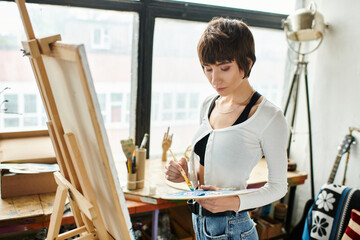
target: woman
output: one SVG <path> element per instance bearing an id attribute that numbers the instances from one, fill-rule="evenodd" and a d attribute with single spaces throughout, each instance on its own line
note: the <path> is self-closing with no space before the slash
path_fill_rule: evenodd
<path id="1" fill-rule="evenodd" d="M 193 150 L 189 163 L 183 158 L 177 163 L 172 160 L 167 164 L 165 172 L 168 180 L 175 182 L 180 182 L 184 181 L 179 169 L 184 169 L 195 187 L 205 190 L 216 190 L 224 188 L 246 189 L 249 175 L 260 159 L 265 156 L 268 166 L 268 182 L 258 191 L 243 195 L 190 201 L 189 207 L 193 213 L 193 224 L 197 239 L 258 239 L 254 223 L 250 218 L 247 210 L 266 205 L 283 197 L 287 191 L 287 166 L 286 145 L 288 132 L 286 122 L 280 109 L 275 106 L 253 89 L 248 80 L 252 68 L 256 60 L 252 33 L 244 22 L 235 19 L 221 18 L 214 18 L 209 23 L 198 44 L 198 56 L 205 75 L 218 94 L 208 97 L 203 103 L 201 110 L 201 124 L 193 139 Z"/>

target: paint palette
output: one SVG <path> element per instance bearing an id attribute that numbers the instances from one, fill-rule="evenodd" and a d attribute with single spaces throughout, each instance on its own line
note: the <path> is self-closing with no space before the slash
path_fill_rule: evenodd
<path id="1" fill-rule="evenodd" d="M 191 199 L 210 198 L 221 197 L 238 195 L 247 194 L 254 192 L 259 191 L 258 187 L 257 189 L 253 189 L 235 190 L 228 190 L 208 191 L 201 190 L 189 191 L 183 191 L 175 193 L 169 194 L 162 195 L 161 198 L 169 200 L 187 200 Z"/>

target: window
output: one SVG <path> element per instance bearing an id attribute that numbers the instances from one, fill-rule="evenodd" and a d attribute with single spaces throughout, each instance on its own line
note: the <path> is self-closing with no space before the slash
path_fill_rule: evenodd
<path id="1" fill-rule="evenodd" d="M 91 43 L 92 48 L 97 49 L 110 49 L 110 39 L 109 32 L 107 28 L 97 27 L 93 29 L 92 40 L 92 45 Z"/>
<path id="2" fill-rule="evenodd" d="M 155 22 L 154 51 L 153 55 L 152 88 L 153 93 L 152 107 L 155 111 L 152 116 L 150 136 L 152 144 L 151 157 L 159 157 L 162 152 L 161 146 L 163 134 L 166 132 L 168 126 L 170 126 L 170 133 L 174 133 L 172 149 L 177 152 L 183 154 L 187 146 L 191 144 L 193 134 L 197 129 L 200 117 L 200 105 L 205 98 L 211 94 L 216 94 L 208 82 L 204 75 L 198 59 L 196 50 L 198 41 L 207 24 L 189 21 L 175 20 L 157 18 Z M 278 30 L 250 27 L 254 35 L 257 60 L 251 73 L 249 80 L 255 89 L 275 104 L 280 105 L 281 101 L 284 77 L 287 45 L 286 45 L 283 31 Z"/>
<path id="3" fill-rule="evenodd" d="M 162 97 L 162 110 L 163 108 L 162 119 L 164 121 L 168 121 L 172 120 L 173 117 L 172 112 L 173 108 L 172 99 L 172 94 L 170 93 L 163 93 Z"/>
<path id="4" fill-rule="evenodd" d="M 18 113 L 18 95 L 16 94 L 5 94 L 4 96 L 6 101 L 5 106 L 6 111 L 10 114 L 11 113 Z"/>
<path id="5" fill-rule="evenodd" d="M 25 94 L 24 97 L 24 113 L 36 113 L 37 106 L 36 101 L 37 103 L 36 98 L 37 96 L 34 94 Z"/>
<path id="6" fill-rule="evenodd" d="M 106 108 L 106 94 L 104 93 L 100 93 L 102 94 L 97 94 L 97 96 L 99 103 L 103 119 L 106 124 L 107 119 Z"/>
<path id="7" fill-rule="evenodd" d="M 176 96 L 176 100 L 175 117 L 176 121 L 179 121 L 184 120 L 187 118 L 186 113 L 186 106 L 187 94 L 185 93 L 177 93 Z"/>
<path id="8" fill-rule="evenodd" d="M 123 154 L 119 145 L 120 139 L 129 138 L 129 128 L 128 114 L 130 110 L 125 104 L 129 104 L 132 78 L 132 59 L 137 47 L 136 35 L 133 30 L 138 28 L 138 17 L 136 13 L 92 9 L 38 4 L 26 4 L 36 36 L 47 36 L 53 34 L 61 34 L 62 42 L 84 44 L 96 91 L 99 97 L 99 101 L 105 125 L 115 158 L 121 158 Z M 21 41 L 26 40 L 22 23 L 16 5 L 11 3 L 0 2 L 0 48 L 0 87 L 10 87 L 0 95 L 1 100 L 8 100 L 2 108 L 7 108 L 6 114 L 0 113 L 0 131 L 17 131 L 46 129 L 46 116 L 42 102 L 28 58 L 20 55 Z"/>
<path id="9" fill-rule="evenodd" d="M 283 86 L 285 74 L 285 66 L 287 54 L 287 47 L 284 32 L 280 30 L 267 29 L 255 27 L 251 27 L 252 32 L 255 40 L 255 50 L 257 59 L 251 72 L 249 80 L 253 87 L 273 103 L 281 108 L 281 101 L 283 93 Z"/>
<path id="10" fill-rule="evenodd" d="M 122 104 L 123 98 L 121 93 L 112 93 L 111 96 L 111 105 L 112 103 L 111 110 L 111 121 L 114 122 L 121 122 L 122 118 Z"/>
<path id="11" fill-rule="evenodd" d="M 4 94 L 5 104 L 4 104 L 5 109 L 6 117 L 4 117 L 4 126 L 7 127 L 11 128 L 18 127 L 20 124 L 20 119 L 18 113 L 18 108 L 19 110 L 18 103 L 18 95 L 16 94 Z"/>
<path id="12" fill-rule="evenodd" d="M 40 121 L 39 117 L 37 113 L 37 98 L 36 94 L 24 94 L 24 127 L 36 127 Z"/>
<path id="13" fill-rule="evenodd" d="M 200 99 L 203 99 L 213 92 L 204 75 L 197 59 L 196 47 L 199 39 L 207 23 L 178 20 L 173 20 L 160 18 L 156 18 L 155 25 L 152 78 L 152 88 L 153 96 L 151 110 L 156 109 L 157 116 L 152 115 L 151 128 L 150 132 L 151 150 L 150 157 L 156 158 L 161 156 L 162 150 L 161 146 L 164 133 L 167 131 L 167 127 L 170 126 L 170 133 L 174 135 L 172 145 L 172 149 L 179 153 L 183 153 L 188 145 L 190 145 L 192 137 L 198 126 L 199 122 Z"/>
<path id="14" fill-rule="evenodd" d="M 198 113 L 198 107 L 200 104 L 199 99 L 199 95 L 194 93 L 190 93 L 192 94 L 189 94 L 189 98 L 188 113 L 188 119 L 192 121 L 197 121 L 195 120 L 199 118 Z"/>
<path id="15" fill-rule="evenodd" d="M 181 154 L 190 143 L 199 121 L 199 108 L 204 98 L 214 92 L 204 76 L 197 59 L 196 46 L 200 36 L 210 18 L 225 13 L 232 17 L 242 14 L 247 18 L 255 36 L 257 60 L 251 75 L 253 86 L 274 103 L 279 104 L 281 98 L 286 46 L 281 28 L 281 18 L 293 11 L 296 0 L 285 1 L 245 0 L 241 1 L 229 0 L 200 0 L 186 1 L 194 4 L 183 4 L 176 0 L 135 1 L 130 0 L 106 2 L 98 1 L 82 2 L 71 0 L 67 1 L 52 1 L 51 5 L 27 3 L 27 8 L 37 37 L 57 34 L 61 34 L 63 42 L 84 44 L 102 115 L 115 159 L 124 157 L 119 144 L 120 139 L 136 136 L 136 142 L 140 142 L 145 132 L 150 133 L 150 157 L 159 157 L 162 151 L 161 142 L 168 125 L 174 136 L 172 149 Z M 16 95 L 17 113 L 4 113 L 5 104 L 12 109 L 16 106 L 3 103 L 0 109 L 0 131 L 17 131 L 45 129 L 47 118 L 28 58 L 21 56 L 21 41 L 26 39 L 16 4 L 8 1 L 0 1 L 0 89 L 10 88 L 0 94 L 0 100 L 5 101 L 5 95 Z M 144 95 L 138 97 L 136 102 L 136 92 Z M 89 8 L 81 8 L 76 6 L 81 5 Z M 173 20 L 167 19 L 170 15 Z"/>

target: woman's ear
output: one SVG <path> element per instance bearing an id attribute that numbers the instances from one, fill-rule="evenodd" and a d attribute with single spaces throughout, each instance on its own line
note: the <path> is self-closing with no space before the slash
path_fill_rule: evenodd
<path id="1" fill-rule="evenodd" d="M 249 69 L 252 69 L 253 63 L 253 62 L 248 56 L 247 58 L 249 65 Z"/>

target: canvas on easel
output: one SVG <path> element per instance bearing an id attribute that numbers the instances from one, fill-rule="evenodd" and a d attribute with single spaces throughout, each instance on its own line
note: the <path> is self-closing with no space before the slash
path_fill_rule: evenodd
<path id="1" fill-rule="evenodd" d="M 52 216 L 49 229 L 53 232 L 49 239 L 63 239 L 70 234 L 58 238 L 57 234 L 61 219 L 61 206 L 68 194 L 78 229 L 73 232 L 86 234 L 89 238 L 112 239 L 133 239 L 132 227 L 123 192 L 120 185 L 111 151 L 88 65 L 84 46 L 54 43 L 62 38 L 58 35 L 36 40 L 26 8 L 24 0 L 16 0 L 25 29 L 28 41 L 23 42 L 25 53 L 29 56 L 49 120 L 48 125 L 49 130 L 59 165 L 61 174 L 54 175 L 59 185 L 55 200 L 54 212 L 57 211 L 57 215 Z"/>
<path id="2" fill-rule="evenodd" d="M 115 232 L 120 230 L 118 225 L 120 220 L 118 214 L 122 214 L 127 211 L 126 205 L 119 181 L 106 134 L 99 106 L 89 72 L 86 60 L 85 51 L 82 45 L 78 46 L 54 44 L 53 48 L 60 52 L 66 52 L 70 55 L 64 57 L 64 59 L 59 55 L 55 54 L 51 56 L 43 56 L 43 59 L 49 80 L 52 89 L 56 89 L 53 93 L 59 114 L 60 119 L 65 133 L 71 133 L 75 136 L 79 151 L 83 160 L 86 171 L 89 177 L 90 183 L 95 193 L 100 210 L 103 215 L 108 217 L 103 219 L 108 228 Z M 74 55 L 74 59 L 69 58 Z M 118 200 L 123 199 L 122 203 Z M 117 204 L 120 202 L 122 205 Z"/>

